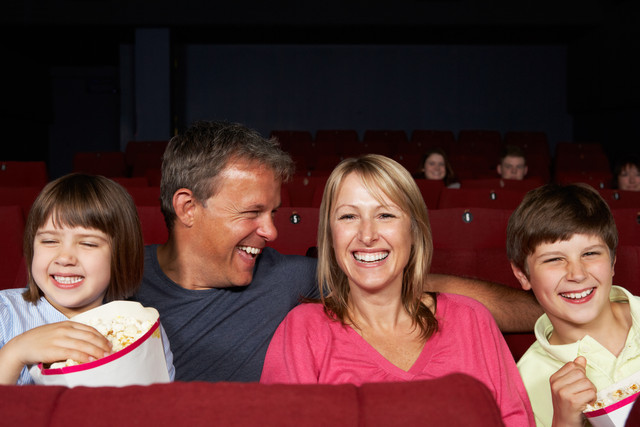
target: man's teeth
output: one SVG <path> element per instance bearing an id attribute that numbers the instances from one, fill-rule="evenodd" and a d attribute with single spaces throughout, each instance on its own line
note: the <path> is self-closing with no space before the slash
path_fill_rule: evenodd
<path id="1" fill-rule="evenodd" d="M 579 299 L 584 298 L 589 295 L 593 292 L 593 287 L 592 289 L 586 290 L 582 292 L 578 293 L 565 293 L 561 294 L 562 297 L 572 299 Z"/>
<path id="2" fill-rule="evenodd" d="M 261 249 L 253 247 L 247 246 L 239 246 L 239 249 L 244 251 L 252 255 L 258 255 L 261 251 Z"/>
<path id="3" fill-rule="evenodd" d="M 63 284 L 73 284 L 81 281 L 84 278 L 81 276 L 75 276 L 71 277 L 67 276 L 53 276 L 56 281 Z"/>
<path id="4" fill-rule="evenodd" d="M 354 256 L 356 260 L 363 262 L 373 262 L 381 260 L 386 258 L 389 254 L 388 252 L 380 252 L 376 253 L 354 253 Z"/>

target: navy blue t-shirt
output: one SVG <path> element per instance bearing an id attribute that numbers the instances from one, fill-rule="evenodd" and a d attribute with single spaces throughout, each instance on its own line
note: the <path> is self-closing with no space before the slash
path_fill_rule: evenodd
<path id="1" fill-rule="evenodd" d="M 268 345 L 277 327 L 291 309 L 299 304 L 301 297 L 319 297 L 315 279 L 316 259 L 300 256 L 281 254 L 270 248 L 265 248 L 257 260 L 252 281 L 248 286 L 199 290 L 184 289 L 171 280 L 162 272 L 157 259 L 157 245 L 150 245 L 145 248 L 144 278 L 135 299 L 145 306 L 156 308 L 168 336 L 173 355 L 177 381 L 233 381 L 252 382 L 259 381 Z"/>

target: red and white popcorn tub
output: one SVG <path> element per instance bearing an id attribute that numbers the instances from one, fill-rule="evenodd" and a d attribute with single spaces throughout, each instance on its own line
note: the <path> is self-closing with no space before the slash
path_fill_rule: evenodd
<path id="1" fill-rule="evenodd" d="M 81 386 L 89 386 L 93 387 L 112 386 L 145 385 L 170 382 L 161 335 L 159 314 L 155 308 L 143 307 L 140 303 L 129 301 L 113 301 L 69 319 L 87 324 L 96 319 L 100 319 L 105 322 L 110 322 L 119 317 L 125 318 L 130 317 L 140 321 L 147 321 L 152 322 L 151 328 L 132 343 L 108 356 L 91 362 L 47 370 L 41 363 L 30 368 L 30 373 L 36 384 L 47 385 L 61 385 L 70 387 Z"/>

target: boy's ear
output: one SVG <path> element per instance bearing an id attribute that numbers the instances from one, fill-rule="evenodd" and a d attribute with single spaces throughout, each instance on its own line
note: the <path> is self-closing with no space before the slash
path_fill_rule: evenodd
<path id="1" fill-rule="evenodd" d="M 191 227 L 193 224 L 194 212 L 196 205 L 196 201 L 192 191 L 185 188 L 181 188 L 175 192 L 172 201 L 174 210 L 177 218 L 176 221 L 187 227 Z"/>
<path id="2" fill-rule="evenodd" d="M 531 285 L 525 273 L 512 262 L 511 263 L 511 267 L 514 275 L 521 285 L 522 288 L 527 291 L 531 289 Z"/>
<path id="3" fill-rule="evenodd" d="M 496 170 L 498 174 L 498 175 L 502 176 L 502 169 L 501 164 L 499 164 L 496 166 Z"/>

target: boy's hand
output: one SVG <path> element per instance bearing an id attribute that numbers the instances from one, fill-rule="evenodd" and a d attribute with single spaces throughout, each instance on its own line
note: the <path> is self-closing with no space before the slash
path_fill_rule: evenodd
<path id="1" fill-rule="evenodd" d="M 34 328 L 15 337 L 6 344 L 0 351 L 0 360 L 2 368 L 0 375 L 0 384 L 15 384 L 19 377 L 21 371 L 24 366 L 39 363 L 51 363 L 71 359 L 84 363 L 99 359 L 111 353 L 111 346 L 108 340 L 93 327 L 72 321 L 63 321 Z"/>
<path id="2" fill-rule="evenodd" d="M 550 377 L 553 407 L 553 420 L 552 425 L 557 427 L 562 426 L 583 426 L 583 421 L 582 411 L 586 408 L 587 404 L 595 401 L 597 392 L 596 388 L 593 384 L 586 376 L 586 359 L 580 355 L 572 362 L 567 363 Z"/>

